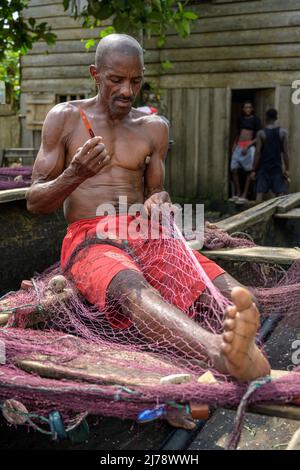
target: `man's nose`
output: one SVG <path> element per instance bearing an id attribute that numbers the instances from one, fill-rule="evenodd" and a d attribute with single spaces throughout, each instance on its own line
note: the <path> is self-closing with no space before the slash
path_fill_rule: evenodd
<path id="1" fill-rule="evenodd" d="M 133 96 L 133 92 L 132 85 L 130 82 L 125 82 L 122 87 L 121 92 L 122 95 L 127 98 L 131 98 Z"/>

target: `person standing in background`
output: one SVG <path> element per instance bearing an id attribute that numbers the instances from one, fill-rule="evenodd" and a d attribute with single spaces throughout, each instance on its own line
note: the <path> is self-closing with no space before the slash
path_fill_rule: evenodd
<path id="1" fill-rule="evenodd" d="M 239 133 L 234 144 L 230 167 L 232 173 L 232 177 L 234 185 L 235 193 L 229 200 L 239 204 L 243 204 L 247 202 L 247 198 L 251 181 L 250 177 L 250 173 L 252 169 L 255 150 L 256 136 L 257 133 L 262 127 L 260 119 L 254 114 L 254 109 L 251 101 L 246 101 L 243 105 L 242 110 L 242 114 L 239 120 L 238 129 L 239 127 Z M 246 180 L 244 189 L 242 194 L 239 176 L 239 169 L 242 169 L 248 173 Z"/>
<path id="2" fill-rule="evenodd" d="M 288 193 L 289 173 L 288 142 L 288 135 L 286 130 L 276 125 L 278 114 L 277 110 L 272 108 L 267 111 L 265 118 L 266 124 L 264 128 L 258 132 L 257 136 L 256 151 L 254 159 L 252 171 L 250 176 L 252 180 L 256 179 L 256 203 L 262 202 L 264 194 L 271 190 L 277 196 Z M 283 169 L 284 162 L 284 171 Z"/>

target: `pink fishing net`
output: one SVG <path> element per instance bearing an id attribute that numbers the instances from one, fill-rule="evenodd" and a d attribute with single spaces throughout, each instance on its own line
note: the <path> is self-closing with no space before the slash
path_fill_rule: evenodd
<path id="1" fill-rule="evenodd" d="M 121 285 L 119 298 L 108 298 L 104 310 L 89 304 L 75 287 L 70 278 L 63 286 L 53 285 L 53 277 L 62 273 L 57 265 L 33 279 L 33 287 L 6 295 L 1 301 L 0 320 L 6 315 L 5 323 L 0 329 L 0 345 L 5 345 L 6 361 L 0 368 L 0 404 L 11 397 L 24 404 L 29 411 L 44 415 L 55 409 L 59 410 L 66 423 L 71 422 L 77 412 L 136 419 L 142 410 L 162 404 L 170 406 L 192 402 L 204 403 L 213 406 L 237 406 L 248 386 L 214 370 L 204 351 L 202 357 L 194 343 L 188 344 L 173 329 L 172 321 L 176 323 L 176 314 L 161 335 L 161 327 L 146 315 L 131 315 L 130 309 L 138 311 L 142 304 L 138 295 L 129 303 L 127 291 Z M 193 274 L 195 282 L 202 282 L 206 285 L 205 296 L 198 299 L 185 313 L 188 320 L 194 322 L 196 328 L 200 325 L 210 333 L 217 334 L 222 333 L 225 311 L 230 302 L 213 284 L 195 258 L 194 254 L 182 236 L 178 236 L 175 225 L 167 227 L 171 236 L 164 242 L 158 243 L 158 256 L 164 256 L 164 250 L 174 250 L 174 264 L 180 272 L 181 286 L 180 295 L 185 296 L 186 279 Z M 251 277 L 251 288 L 263 316 L 278 314 L 289 316 L 296 326 L 298 308 L 300 304 L 300 264 L 294 264 L 287 272 L 280 268 L 254 264 L 243 268 L 247 276 Z M 251 396 L 251 402 L 267 401 L 287 402 L 300 395 L 300 374 L 292 373 L 282 378 L 265 384 Z M 247 238 L 233 237 L 219 230 L 205 229 L 205 244 L 207 248 L 235 246 L 250 246 L 255 244 Z M 173 308 L 174 278 L 167 268 L 163 278 L 167 293 L 164 302 Z M 112 311 L 131 319 L 128 328 L 115 328 L 110 320 Z M 188 374 L 190 379 L 185 383 L 179 384 L 162 383 L 161 379 L 172 374 Z M 154 287 L 156 281 L 149 273 L 145 285 L 154 299 L 160 295 Z M 213 384 L 199 383 L 198 379 L 208 370 L 212 372 L 218 383 Z M 141 267 L 147 258 L 147 249 L 137 249 L 146 243 L 142 240 L 135 247 L 139 254 L 137 261 Z M 178 243 L 182 245 L 181 256 L 177 260 Z M 84 256 L 84 248 L 73 258 Z M 129 250 L 132 257 L 136 254 Z"/>
<path id="2" fill-rule="evenodd" d="M 27 187 L 31 185 L 32 166 L 16 166 L 12 167 L 0 167 L 0 190 L 14 189 L 16 188 Z"/>

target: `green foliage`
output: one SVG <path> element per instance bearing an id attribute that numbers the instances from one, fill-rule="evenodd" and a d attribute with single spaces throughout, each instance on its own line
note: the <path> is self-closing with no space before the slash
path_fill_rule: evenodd
<path id="1" fill-rule="evenodd" d="M 27 53 L 32 47 L 35 42 L 41 39 L 45 40 L 49 44 L 54 43 L 56 36 L 51 32 L 51 28 L 45 22 L 39 23 L 33 18 L 25 19 L 22 15 L 23 11 L 28 7 L 28 0 L 0 0 L 0 80 L 5 81 L 6 85 L 8 98 L 14 102 L 18 99 L 19 91 L 19 60 L 20 56 Z"/>
<path id="2" fill-rule="evenodd" d="M 78 11 L 76 0 L 63 0 L 64 9 L 71 8 L 72 13 L 75 18 L 82 17 L 84 27 L 92 27 L 103 26 L 103 21 L 110 20 L 111 25 L 102 31 L 101 37 L 112 32 L 120 32 L 134 35 L 138 35 L 142 32 L 145 37 L 157 36 L 157 47 L 161 48 L 165 45 L 166 39 L 166 33 L 168 29 L 175 30 L 182 38 L 186 38 L 190 33 L 191 23 L 198 18 L 194 12 L 186 9 L 189 1 L 163 0 L 88 0 L 87 5 L 82 11 Z"/>

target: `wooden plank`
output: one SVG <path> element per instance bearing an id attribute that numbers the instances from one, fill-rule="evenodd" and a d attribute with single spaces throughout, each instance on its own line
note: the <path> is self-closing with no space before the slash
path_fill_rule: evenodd
<path id="1" fill-rule="evenodd" d="M 234 89 L 261 88 L 273 88 L 277 85 L 289 85 L 295 80 L 299 80 L 299 72 L 295 71 L 291 71 L 287 72 L 283 71 L 251 71 L 253 72 L 227 73 L 229 72 L 220 73 L 182 74 L 161 76 L 160 81 L 161 88 L 215 88 L 230 87 Z"/>
<path id="2" fill-rule="evenodd" d="M 40 92 L 52 92 L 58 94 L 73 94 L 90 93 L 94 94 L 94 85 L 91 78 L 70 79 L 71 78 L 61 79 L 49 79 L 48 81 L 46 76 L 45 80 L 23 80 L 21 86 L 21 92 L 30 92 L 32 93 L 38 90 Z"/>
<path id="3" fill-rule="evenodd" d="M 300 70 L 300 58 L 263 58 L 261 59 L 248 59 L 220 60 L 194 61 L 174 62 L 171 69 L 162 73 L 162 75 L 184 74 L 197 73 L 217 73 L 222 72 L 227 73 L 238 72 L 236 73 L 259 71 L 284 71 L 293 70 L 297 71 Z M 210 54 L 213 55 L 213 49 Z"/>
<path id="4" fill-rule="evenodd" d="M 280 213 L 274 214 L 275 219 L 276 218 L 285 219 L 300 219 L 300 208 L 295 208 L 297 209 L 293 209 L 285 213 Z"/>
<path id="5" fill-rule="evenodd" d="M 172 116 L 171 118 L 174 143 L 172 151 L 171 174 L 172 188 L 172 196 L 183 197 L 185 196 L 184 165 L 184 163 L 186 156 L 185 140 L 184 137 L 186 130 L 185 108 L 186 104 L 186 90 L 176 89 L 172 91 Z"/>
<path id="6" fill-rule="evenodd" d="M 231 0 L 235 3 L 229 2 L 231 3 L 228 7 L 229 0 L 215 0 L 211 3 L 207 3 L 195 6 L 193 9 L 199 14 L 200 18 L 219 16 L 236 15 L 248 13 L 268 12 L 272 13 L 276 11 L 290 11 L 299 9 L 299 5 L 298 0 L 285 0 L 284 2 L 281 0 L 264 0 L 250 1 Z"/>
<path id="7" fill-rule="evenodd" d="M 243 422 L 241 438 L 238 445 L 238 450 L 284 450 L 292 436 L 299 427 L 299 421 L 296 419 L 288 419 L 262 415 L 247 412 Z M 225 450 L 229 437 L 232 433 L 236 411 L 222 409 L 217 410 L 206 424 L 202 431 L 198 434 L 189 447 L 189 451 L 210 450 Z"/>
<path id="8" fill-rule="evenodd" d="M 185 48 L 184 43 L 181 48 L 175 50 L 171 49 L 153 50 L 147 49 L 145 53 L 145 59 L 146 63 L 157 63 L 161 60 L 170 60 L 174 63 L 184 61 L 216 60 L 249 59 L 269 58 L 292 57 L 300 57 L 300 49 L 298 44 L 274 44 L 256 45 L 252 47 L 242 45 L 238 45 L 233 48 L 229 47 L 216 46 L 212 47 L 201 47 L 201 43 L 199 47 L 191 48 Z M 25 57 L 33 55 L 46 53 L 47 51 L 52 54 L 62 53 L 86 52 L 84 42 L 71 40 L 57 41 L 52 45 L 48 45 L 43 42 L 37 42 Z M 92 46 L 88 52 L 94 52 L 97 46 Z"/>
<path id="9" fill-rule="evenodd" d="M 46 5 L 61 4 L 61 0 L 29 0 L 29 5 L 27 6 L 31 9 L 33 7 L 39 7 L 42 5 Z"/>
<path id="10" fill-rule="evenodd" d="M 300 42 L 300 28 L 297 26 L 291 26 L 289 27 L 281 27 L 266 29 L 263 32 L 260 30 L 224 31 L 224 32 L 194 33 L 187 38 L 183 39 L 175 35 L 167 35 L 166 48 L 187 48 L 194 47 L 223 46 L 248 45 L 249 48 L 250 45 L 294 43 Z M 155 49 L 157 40 L 155 37 L 145 41 L 145 48 Z M 56 34 L 59 35 L 59 39 L 66 38 L 71 38 L 69 29 L 65 31 L 57 31 Z"/>
<path id="11" fill-rule="evenodd" d="M 42 79 L 46 80 L 53 79 L 65 79 L 63 78 L 76 79 L 74 80 L 89 78 L 89 66 L 92 62 L 88 65 L 81 65 L 73 66 L 69 65 L 64 67 L 62 66 L 57 67 L 53 66 L 49 67 L 45 70 L 45 66 L 39 67 L 28 67 L 22 69 L 22 80 L 31 80 Z"/>
<path id="12" fill-rule="evenodd" d="M 274 198 L 260 204 L 250 208 L 235 215 L 220 221 L 221 222 L 216 223 L 217 227 L 230 233 L 243 230 L 248 227 L 252 226 L 269 218 L 274 214 L 278 205 L 282 198 Z"/>
<path id="13" fill-rule="evenodd" d="M 210 138 L 211 152 L 210 159 L 211 157 L 211 165 L 212 171 L 209 183 L 212 187 L 211 193 L 214 200 L 223 200 L 227 193 L 226 188 L 228 180 L 227 150 L 225 145 L 226 133 L 226 123 L 229 116 L 227 116 L 226 97 L 226 88 L 215 88 L 213 91 L 213 104 L 211 120 L 212 126 L 210 130 L 212 134 Z M 221 103 L 224 104 L 220 106 Z"/>
<path id="14" fill-rule="evenodd" d="M 186 119 L 186 131 L 185 140 L 186 144 L 185 159 L 185 167 L 184 178 L 187 183 L 185 189 L 185 195 L 183 196 L 193 198 L 197 195 L 198 183 L 197 179 L 198 173 L 198 158 L 199 136 L 199 129 L 198 125 L 199 121 L 199 90 L 195 89 L 187 90 L 185 115 Z"/>
<path id="15" fill-rule="evenodd" d="M 84 353 L 64 363 L 59 356 L 49 356 L 38 354 L 34 354 L 27 356 L 14 357 L 14 361 L 21 369 L 38 374 L 43 377 L 72 380 L 110 385 L 139 386 L 149 386 L 160 385 L 160 380 L 164 377 L 174 374 L 180 374 L 185 373 L 185 370 L 171 363 L 166 360 L 160 359 L 153 354 L 145 352 L 135 352 L 123 350 L 117 346 L 115 348 L 110 344 L 103 348 L 94 348 Z M 136 367 L 136 363 L 142 363 L 145 367 L 141 370 Z"/>
<path id="16" fill-rule="evenodd" d="M 94 63 L 95 57 L 95 53 L 85 51 L 76 53 L 76 52 L 69 51 L 69 54 L 55 54 L 55 53 L 39 55 L 29 55 L 23 56 L 21 60 L 21 64 L 23 68 L 27 67 L 31 67 L 60 66 L 68 66 L 85 65 L 83 64 L 89 65 Z"/>
<path id="17" fill-rule="evenodd" d="M 18 200 L 25 199 L 27 190 L 29 188 L 15 188 L 17 189 L 4 190 L 0 191 L 0 203 L 4 203 Z"/>
<path id="18" fill-rule="evenodd" d="M 300 420 L 300 406 L 284 405 L 285 404 L 278 405 L 270 403 L 271 404 L 256 404 L 250 405 L 248 409 L 250 412 L 269 416 L 285 418 L 290 419 Z"/>
<path id="19" fill-rule="evenodd" d="M 290 57 L 300 57 L 300 49 L 298 44 L 270 44 L 249 46 L 239 45 L 232 47 L 215 46 L 209 47 L 201 47 L 201 43 L 199 47 L 191 48 L 184 48 L 184 43 L 181 49 L 163 49 L 160 55 L 162 60 L 170 60 L 174 63 L 180 61 L 203 61 L 208 60 L 215 61 L 217 60 L 248 59 Z M 155 51 L 150 51 L 151 57 L 156 58 Z M 30 53 L 34 52 L 34 49 L 30 52 Z"/>
<path id="20" fill-rule="evenodd" d="M 30 4 L 28 9 L 24 9 L 23 15 L 25 18 L 32 17 L 38 19 L 44 20 L 46 18 L 64 16 L 69 16 L 69 12 L 64 10 L 62 2 L 51 2 L 47 0 L 47 3 L 43 5 L 42 2 L 38 2 L 38 3 L 34 5 Z"/>
<path id="21" fill-rule="evenodd" d="M 282 11 L 269 13 L 261 13 L 253 12 L 250 14 L 240 14 L 238 17 L 229 15 L 215 18 L 201 18 L 192 24 L 192 31 L 196 33 L 218 32 L 223 31 L 223 32 L 230 31 L 230 32 L 237 31 L 246 31 L 259 29 L 260 31 L 274 28 L 296 26 L 300 24 L 300 9 L 289 12 L 284 12 Z"/>
<path id="22" fill-rule="evenodd" d="M 99 34 L 101 30 L 100 28 L 88 29 L 90 28 L 84 29 L 86 28 L 79 28 L 74 26 L 74 28 L 71 28 L 63 29 L 55 31 L 56 37 L 57 35 L 57 40 L 77 40 L 94 38 L 97 39 L 99 38 Z"/>
<path id="23" fill-rule="evenodd" d="M 211 118 L 212 108 L 211 104 L 213 91 L 208 88 L 199 89 L 200 103 L 200 111 L 198 127 L 199 127 L 199 139 L 198 156 L 199 160 L 198 165 L 198 192 L 199 196 L 207 197 L 211 197 L 211 186 L 210 181 L 213 176 L 213 172 L 211 158 L 211 153 L 212 151 L 210 134 L 211 124 Z"/>
<path id="24" fill-rule="evenodd" d="M 210 259 L 217 260 L 215 259 L 235 261 L 245 261 L 261 263 L 266 263 L 288 265 L 292 264 L 295 261 L 300 259 L 300 249 L 296 248 L 268 247 L 262 246 L 257 246 L 249 248 L 241 248 L 210 250 L 205 250 L 201 252 Z"/>
<path id="25" fill-rule="evenodd" d="M 300 205 L 300 192 L 296 192 L 283 197 L 284 198 L 280 198 L 279 203 L 278 203 L 276 212 L 279 213 L 284 213 L 288 211 L 296 206 Z"/>
<path id="26" fill-rule="evenodd" d="M 22 69 L 22 76 L 23 80 L 32 80 L 41 79 L 48 80 L 52 79 L 71 78 L 75 79 L 90 78 L 89 65 L 94 63 L 94 58 L 89 61 L 88 65 L 75 65 L 55 66 L 51 66 L 47 67 L 47 71 L 45 74 L 45 66 L 37 67 L 27 67 Z M 152 65 L 147 67 L 147 76 L 159 76 L 160 72 L 160 68 L 159 64 Z"/>

